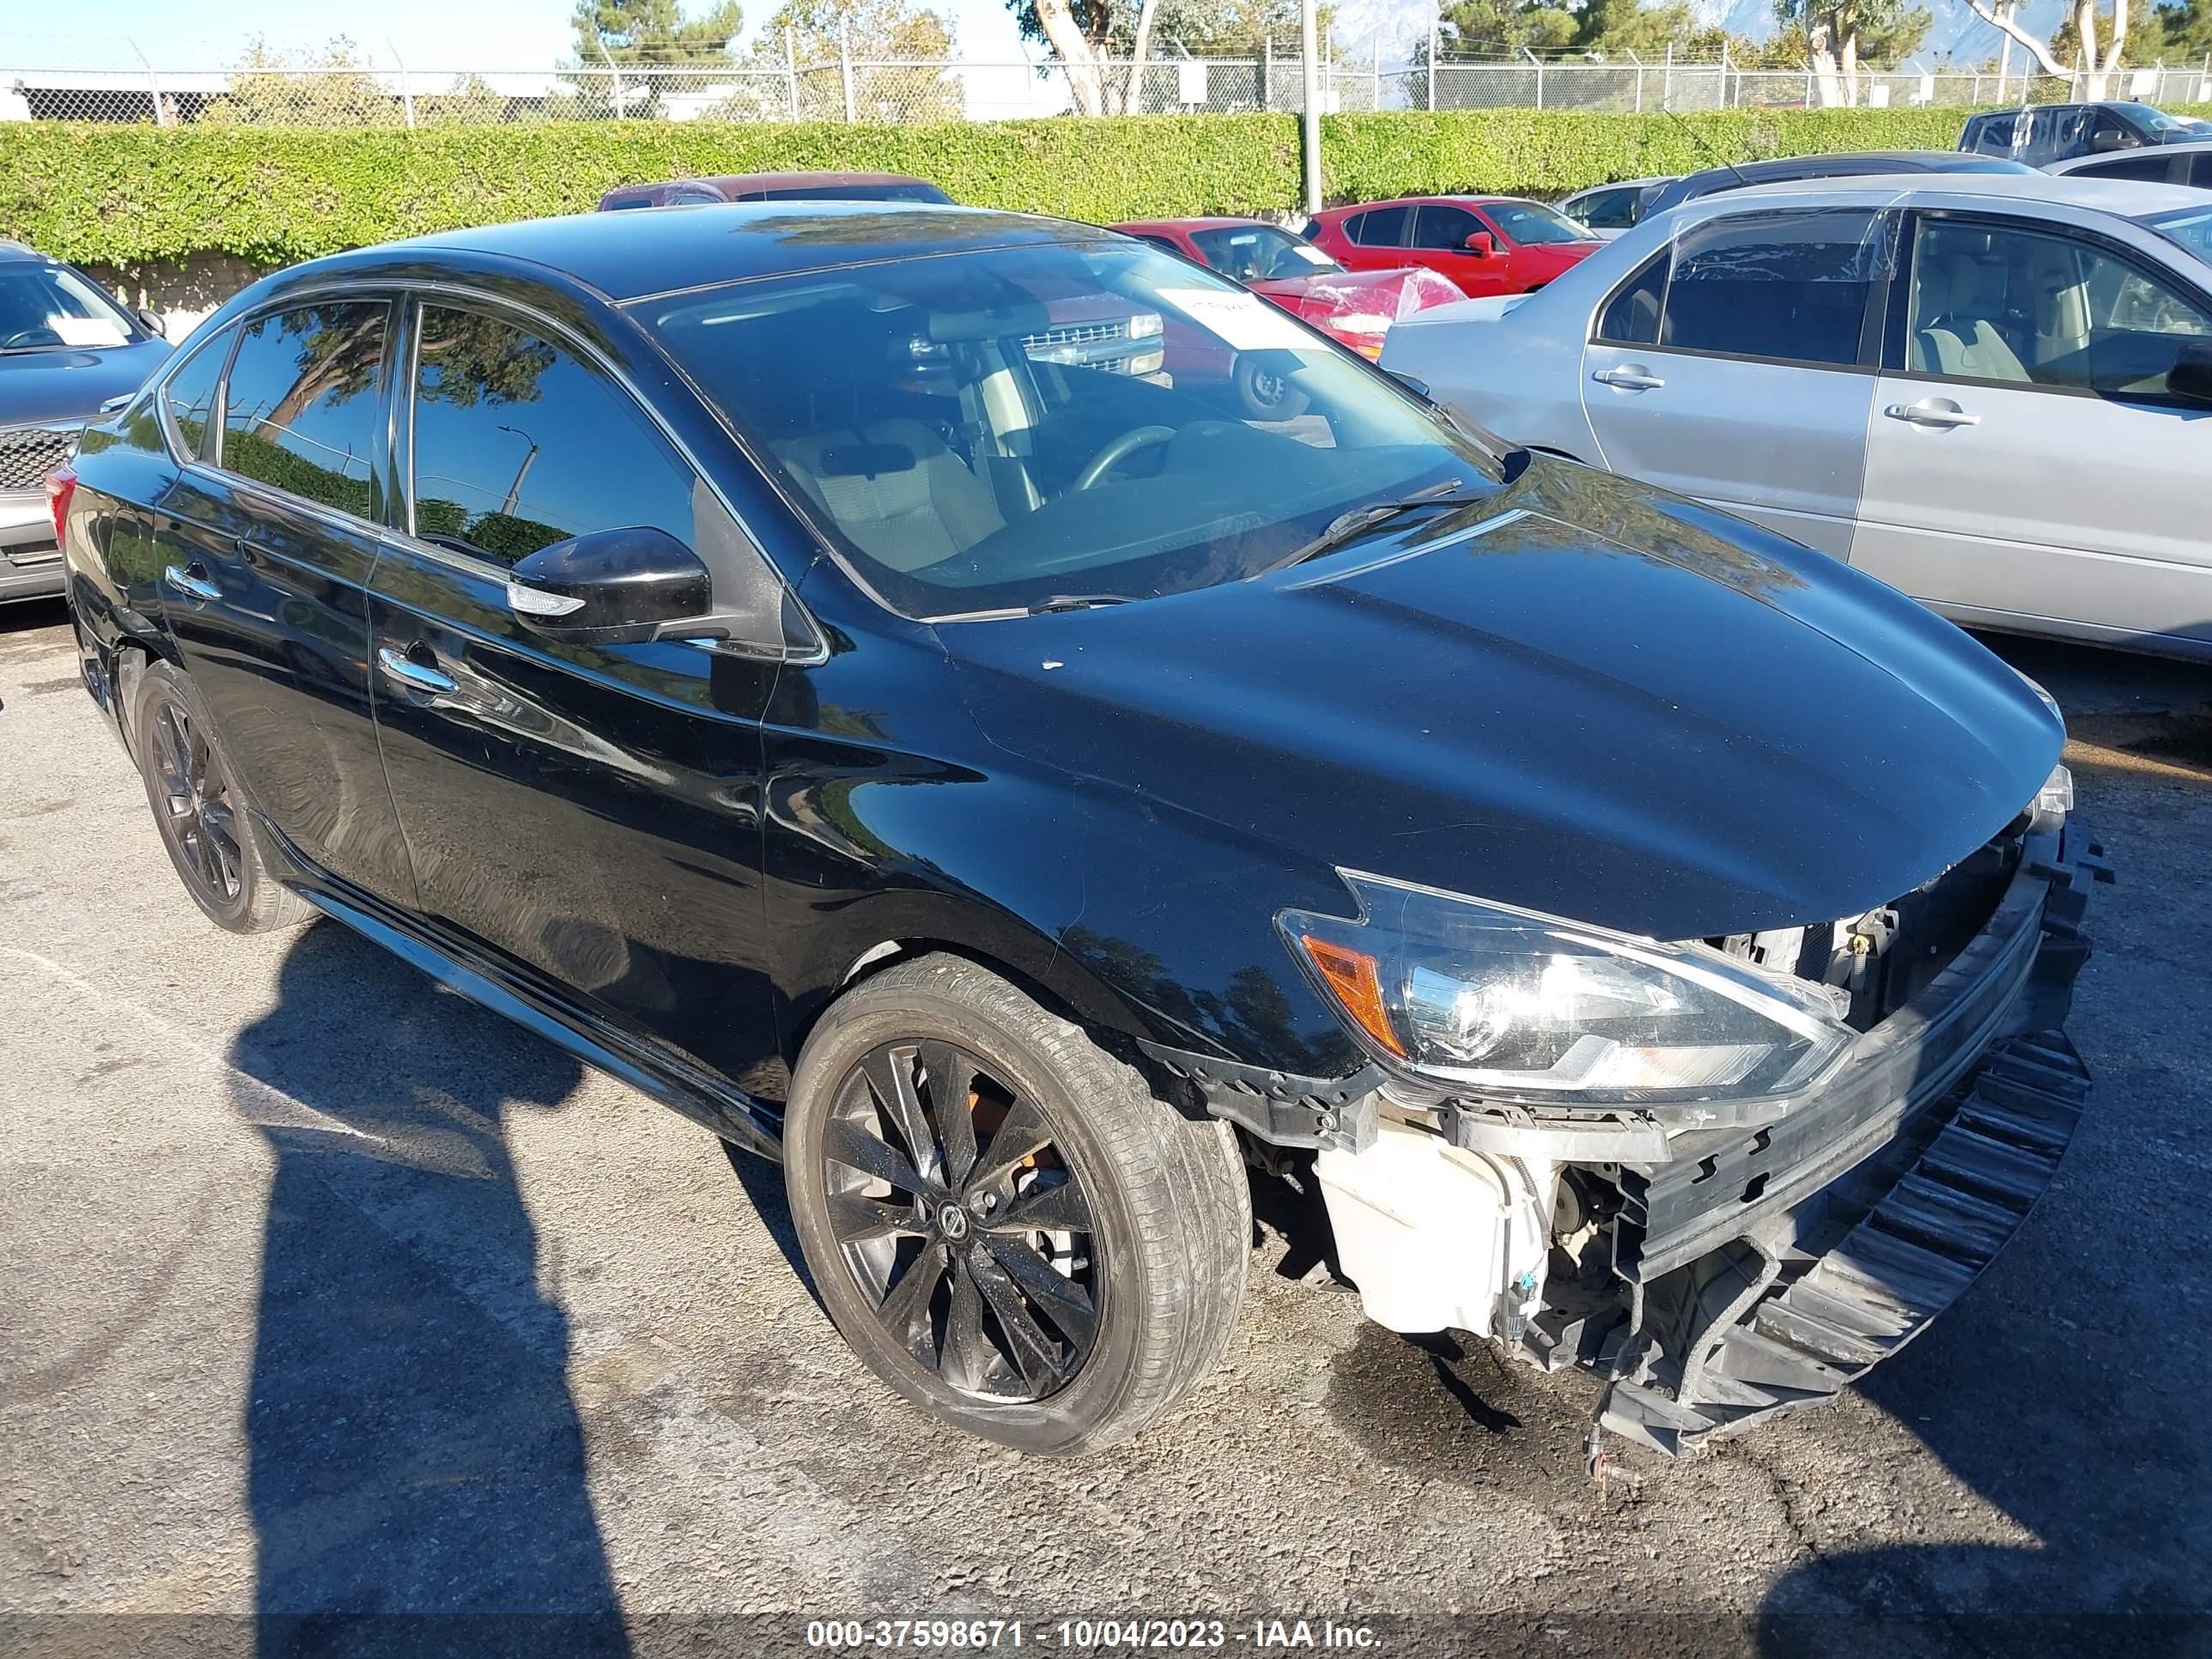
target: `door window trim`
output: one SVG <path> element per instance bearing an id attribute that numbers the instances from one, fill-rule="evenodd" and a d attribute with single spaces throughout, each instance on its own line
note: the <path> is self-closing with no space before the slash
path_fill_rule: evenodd
<path id="1" fill-rule="evenodd" d="M 2192 410 L 2212 417 L 2204 405 L 2154 393 L 2126 398 L 2087 386 L 2062 386 L 2034 381 L 1948 375 L 1906 368 L 1905 334 L 1910 325 L 1911 280 L 1921 222 L 1931 219 L 2027 232 L 2055 240 L 2086 242 L 2140 275 L 2165 287 L 2186 289 L 2186 284 L 2124 242 L 2087 224 L 1963 208 L 1906 208 L 1889 287 L 1893 297 L 1881 339 L 1882 377 L 1913 382 L 2096 400 L 2131 408 Z M 2212 298 L 2191 295 L 2200 310 L 2212 315 Z"/>
<path id="2" fill-rule="evenodd" d="M 1672 261 L 1681 234 L 1735 221 L 1801 215 L 1809 211 L 1850 212 L 1862 210 L 1853 204 L 1822 207 L 1781 209 L 1761 208 L 1717 213 L 1675 231 L 1665 246 L 1636 264 L 1631 272 L 1600 299 L 1590 314 L 1585 346 L 1730 362 L 1772 365 L 1808 371 L 1876 376 L 1881 374 L 1892 313 L 1900 309 L 1894 298 L 1899 290 L 1902 259 L 1893 256 L 1887 273 L 1870 278 L 1855 363 L 1839 363 L 1756 354 L 1729 352 L 1662 343 L 1612 341 L 1601 337 L 1600 330 L 1613 305 L 1661 260 L 1668 261 L 1668 274 L 1661 304 L 1661 328 L 1663 332 L 1667 297 L 1673 287 Z M 1887 238 L 1901 249 L 1899 212 L 1894 207 L 1866 207 L 1871 217 L 1871 232 L 1878 240 Z"/>

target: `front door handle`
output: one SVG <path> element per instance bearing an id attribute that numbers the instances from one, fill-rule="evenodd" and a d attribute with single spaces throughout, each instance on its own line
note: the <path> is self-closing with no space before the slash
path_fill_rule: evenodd
<path id="1" fill-rule="evenodd" d="M 1928 398 L 1909 404 L 1896 404 L 1887 406 L 1883 412 L 1889 418 L 1925 427 L 1942 428 L 1970 427 L 1978 424 L 1981 418 L 1978 415 L 1964 412 L 1954 402 L 1942 398 Z"/>
<path id="2" fill-rule="evenodd" d="M 1666 383 L 1663 378 L 1653 374 L 1643 366 L 1631 364 L 1596 371 L 1591 378 L 1597 383 L 1621 389 L 1638 392 L 1664 387 Z"/>
<path id="3" fill-rule="evenodd" d="M 380 647 L 378 653 L 379 666 L 387 678 L 409 690 L 428 694 L 447 694 L 457 690 L 457 680 L 430 664 L 418 659 L 416 653 L 428 657 L 428 648 L 417 646 L 404 652 L 389 647 Z"/>
<path id="4" fill-rule="evenodd" d="M 196 560 L 186 566 L 170 564 L 164 571 L 163 579 L 167 585 L 190 598 L 204 603 L 221 599 L 222 591 L 208 576 L 204 565 Z"/>

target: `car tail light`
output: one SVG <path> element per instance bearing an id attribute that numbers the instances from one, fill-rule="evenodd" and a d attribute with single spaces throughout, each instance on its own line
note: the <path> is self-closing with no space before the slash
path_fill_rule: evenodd
<path id="1" fill-rule="evenodd" d="M 46 475 L 46 484 L 55 533 L 57 549 L 64 548 L 66 520 L 78 480 L 77 475 L 70 465 L 64 464 L 55 468 Z"/>

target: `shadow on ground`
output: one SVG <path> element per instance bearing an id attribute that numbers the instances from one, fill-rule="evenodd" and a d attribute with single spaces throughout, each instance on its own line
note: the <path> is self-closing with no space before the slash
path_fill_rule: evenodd
<path id="1" fill-rule="evenodd" d="M 510 1042 L 506 1026 L 327 921 L 297 934 L 281 968 L 279 1005 L 236 1040 L 237 1103 L 276 1153 L 248 1415 L 250 1507 L 258 1537 L 261 1654 L 621 1654 L 626 1644 L 586 1476 L 578 1414 L 567 1385 L 568 1330 L 562 1310 L 539 1291 L 535 1233 L 514 1182 L 504 1129 L 508 1115 L 556 1107 L 579 1083 L 579 1065 L 551 1046 Z"/>

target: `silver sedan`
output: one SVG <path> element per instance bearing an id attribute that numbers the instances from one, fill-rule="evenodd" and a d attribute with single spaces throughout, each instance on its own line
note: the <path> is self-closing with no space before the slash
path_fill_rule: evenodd
<path id="1" fill-rule="evenodd" d="M 1760 187 L 1705 198 L 1639 225 L 1540 292 L 1435 308 L 1393 329 L 1382 363 L 1510 439 L 1656 482 L 1756 520 L 1870 572 L 1962 623 L 2212 659 L 2212 204 L 2202 192 L 2168 186 L 2022 174 L 1927 179 L 1893 178 Z"/>

